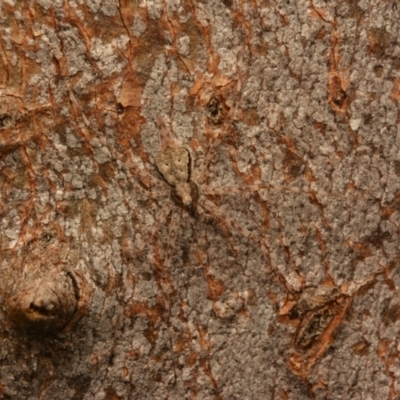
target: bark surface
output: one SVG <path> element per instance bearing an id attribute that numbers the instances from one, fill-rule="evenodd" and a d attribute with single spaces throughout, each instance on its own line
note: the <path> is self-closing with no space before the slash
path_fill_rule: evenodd
<path id="1" fill-rule="evenodd" d="M 0 399 L 312 399 L 400 399 L 399 332 L 400 328 L 399 265 L 400 189 L 399 131 L 400 67 L 400 14 L 398 1 L 164 0 L 4 0 L 0 2 L 0 382 Z"/>

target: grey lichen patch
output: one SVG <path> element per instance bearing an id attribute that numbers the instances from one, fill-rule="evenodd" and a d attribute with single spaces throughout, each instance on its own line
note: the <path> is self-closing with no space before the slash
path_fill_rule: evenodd
<path id="1" fill-rule="evenodd" d="M 31 280 L 28 278 L 18 285 L 18 289 L 11 295 L 7 302 L 8 312 L 13 324 L 18 328 L 32 333 L 43 334 L 47 334 L 56 333 L 66 326 L 72 319 L 77 310 L 79 297 L 78 287 L 73 275 L 64 270 L 54 269 L 46 274 L 46 276 Z"/>
<path id="2" fill-rule="evenodd" d="M 103 43 L 101 39 L 97 38 L 92 41 L 91 54 L 93 59 L 97 61 L 97 64 L 100 69 L 106 76 L 110 76 L 118 73 L 122 71 L 126 65 L 126 60 L 121 59 L 116 55 L 115 48 L 124 49 L 128 41 L 128 37 L 124 35 L 117 39 L 113 39 L 111 43 Z"/>
<path id="3" fill-rule="evenodd" d="M 153 0 L 152 2 L 147 5 L 147 11 L 150 19 L 157 19 L 161 17 L 163 9 L 163 5 L 161 0 Z"/>
<path id="4" fill-rule="evenodd" d="M 91 144 L 93 145 L 94 151 L 94 158 L 98 163 L 103 164 L 110 160 L 110 153 L 108 149 L 104 146 L 96 139 L 94 139 Z"/>
<path id="5" fill-rule="evenodd" d="M 214 303 L 213 310 L 218 317 L 222 319 L 228 319 L 228 320 L 233 318 L 243 309 L 244 305 L 244 299 L 240 295 L 240 293 L 230 293 Z"/>
<path id="6" fill-rule="evenodd" d="M 118 2 L 115 0 L 88 0 L 87 5 L 90 11 L 95 14 L 96 13 L 100 11 L 102 13 L 108 17 L 112 17 L 116 15 L 117 12 L 118 14 Z"/>
<path id="7" fill-rule="evenodd" d="M 143 21 L 140 15 L 136 12 L 135 11 L 134 17 L 134 21 L 131 28 L 133 33 L 134 37 L 138 38 L 139 37 L 147 30 L 147 26 Z"/>
<path id="8" fill-rule="evenodd" d="M 185 56 L 189 55 L 190 47 L 190 37 L 188 36 L 182 36 L 178 41 L 178 47 L 180 54 L 185 55 Z"/>
<path id="9" fill-rule="evenodd" d="M 43 7 L 46 11 L 51 7 L 58 7 L 62 6 L 63 2 L 62 0 L 38 0 L 38 4 Z"/>
<path id="10" fill-rule="evenodd" d="M 87 60 L 85 44 L 80 36 L 78 29 L 74 27 L 65 26 L 63 30 L 59 33 L 60 38 L 62 42 L 63 51 L 66 56 L 66 58 L 68 65 L 68 73 L 72 76 L 81 72 L 90 70 L 90 65 Z"/>

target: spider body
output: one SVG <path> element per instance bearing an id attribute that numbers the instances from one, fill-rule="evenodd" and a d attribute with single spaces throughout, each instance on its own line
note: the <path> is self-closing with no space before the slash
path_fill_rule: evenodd
<path id="1" fill-rule="evenodd" d="M 160 150 L 154 158 L 156 167 L 170 190 L 170 201 L 166 201 L 158 217 L 146 236 L 137 247 L 138 252 L 142 251 L 153 239 L 160 227 L 170 215 L 168 240 L 163 259 L 163 266 L 167 271 L 171 265 L 178 232 L 182 217 L 181 210 L 185 210 L 191 217 L 205 217 L 209 216 L 217 220 L 231 232 L 236 232 L 247 239 L 258 243 L 264 255 L 269 261 L 269 254 L 266 244 L 262 238 L 247 229 L 231 218 L 208 197 L 215 194 L 219 196 L 218 188 L 210 188 L 204 181 L 204 177 L 215 152 L 215 148 L 222 142 L 217 138 L 210 148 L 203 161 L 195 171 L 193 167 L 193 161 L 190 151 L 175 139 L 159 115 L 158 120 L 160 139 Z M 243 191 L 247 191 L 249 186 L 229 188 L 225 194 L 233 194 Z"/>
<path id="2" fill-rule="evenodd" d="M 198 186 L 195 182 L 190 180 L 191 181 L 180 183 L 175 186 L 171 186 L 171 198 L 175 204 L 185 209 L 191 213 L 195 212 L 197 208 L 197 204 L 200 196 L 200 194 Z"/>
<path id="3" fill-rule="evenodd" d="M 189 151 L 183 147 L 175 147 L 167 146 L 164 150 L 159 152 L 155 160 L 157 168 L 165 180 L 171 187 L 171 198 L 179 206 L 189 209 L 195 208 L 199 197 L 199 192 L 197 184 L 191 180 L 191 159 Z"/>

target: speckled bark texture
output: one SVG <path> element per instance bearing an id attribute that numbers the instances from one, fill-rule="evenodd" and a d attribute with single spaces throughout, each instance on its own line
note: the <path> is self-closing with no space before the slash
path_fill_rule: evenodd
<path id="1" fill-rule="evenodd" d="M 400 399 L 400 300 L 399 296 L 400 162 L 399 102 L 400 98 L 400 6 L 397 0 L 290 0 L 1 0 L 0 13 L 0 399 L 83 399 L 88 400 L 145 399 L 355 399 Z"/>

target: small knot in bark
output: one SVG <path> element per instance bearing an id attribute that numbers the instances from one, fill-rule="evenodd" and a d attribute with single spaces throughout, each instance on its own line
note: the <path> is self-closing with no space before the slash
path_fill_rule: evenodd
<path id="1" fill-rule="evenodd" d="M 48 272 L 46 276 L 34 279 L 27 279 L 19 285 L 17 290 L 8 298 L 7 304 L 9 315 L 15 327 L 31 333 L 40 334 L 47 334 L 56 333 L 68 325 L 73 318 L 78 308 L 79 295 L 79 291 L 77 283 L 73 275 L 69 272 L 64 270 L 57 269 Z"/>

